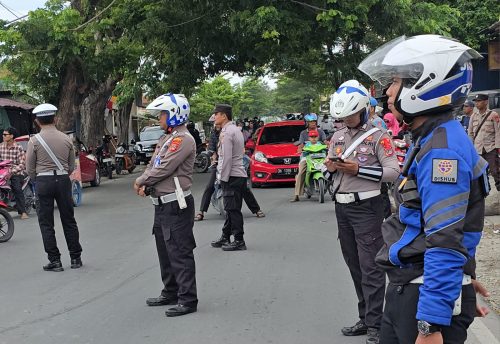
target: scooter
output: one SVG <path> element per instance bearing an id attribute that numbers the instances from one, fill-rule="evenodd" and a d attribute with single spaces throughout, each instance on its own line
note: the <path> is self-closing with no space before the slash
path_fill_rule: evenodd
<path id="1" fill-rule="evenodd" d="M 405 163 L 405 158 L 409 145 L 406 140 L 400 139 L 393 139 L 393 141 L 395 148 L 395 152 L 398 162 L 401 171 L 402 171 Z"/>
<path id="2" fill-rule="evenodd" d="M 0 242 L 6 242 L 12 238 L 14 231 L 14 222 L 12 217 L 8 212 L 11 208 L 10 198 L 3 198 L 10 195 L 13 197 L 12 191 L 8 182 L 8 178 L 10 174 L 9 169 L 11 162 L 10 160 L 5 160 L 0 163 L 0 189 L 2 198 L 0 201 Z"/>
<path id="3" fill-rule="evenodd" d="M 210 166 L 210 160 L 211 152 L 207 150 L 206 151 L 207 146 L 206 143 L 201 143 L 197 148 L 197 154 L 195 158 L 194 166 L 195 172 L 200 173 L 205 173 L 208 169 Z"/>
<path id="4" fill-rule="evenodd" d="M 307 168 L 306 166 L 305 186 L 304 190 L 308 199 L 317 192 L 319 195 L 319 202 L 324 203 L 325 196 L 328 186 L 326 179 L 323 174 L 322 170 L 327 154 L 328 146 L 323 144 L 322 144 L 303 147 L 303 152 L 307 152 L 306 159 Z"/>
<path id="5" fill-rule="evenodd" d="M 16 203 L 14 194 L 12 189 L 8 180 L 9 168 L 11 164 L 11 160 L 5 160 L 0 163 L 0 201 L 5 203 L 8 211 L 12 211 L 16 210 Z M 25 175 L 22 186 L 22 190 L 24 195 L 25 201 L 25 210 L 27 214 L 30 214 L 36 203 L 35 190 L 34 185 L 31 181 L 29 176 Z"/>
<path id="6" fill-rule="evenodd" d="M 115 171 L 117 175 L 120 175 L 123 170 L 127 170 L 130 173 L 132 173 L 136 166 L 135 161 L 136 161 L 136 157 L 134 152 L 129 150 L 125 143 L 120 143 L 116 149 L 115 158 Z"/>
<path id="7" fill-rule="evenodd" d="M 113 164 L 113 160 L 110 153 L 109 147 L 110 139 L 109 135 L 105 135 L 103 138 L 103 144 L 96 148 L 95 154 L 98 161 L 101 175 L 106 176 L 110 179 L 113 177 L 112 172 L 114 168 Z"/>

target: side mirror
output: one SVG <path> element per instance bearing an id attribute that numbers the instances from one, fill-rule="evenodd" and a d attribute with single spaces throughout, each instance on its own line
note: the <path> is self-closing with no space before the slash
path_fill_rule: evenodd
<path id="1" fill-rule="evenodd" d="M 254 150 L 256 145 L 256 142 L 253 140 L 248 140 L 246 144 L 245 143 L 245 148 L 249 150 Z"/>

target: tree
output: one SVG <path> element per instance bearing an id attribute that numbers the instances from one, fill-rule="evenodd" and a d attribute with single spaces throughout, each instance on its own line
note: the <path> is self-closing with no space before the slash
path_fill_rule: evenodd
<path id="1" fill-rule="evenodd" d="M 238 118 L 242 118 L 258 116 L 271 113 L 273 93 L 263 81 L 257 78 L 246 78 L 241 85 L 237 86 L 235 91 L 236 95 L 233 111 Z"/>
<path id="2" fill-rule="evenodd" d="M 194 121 L 207 121 L 211 115 L 216 103 L 222 103 L 233 104 L 235 97 L 235 93 L 229 81 L 222 76 L 218 76 L 209 82 L 202 83 L 190 100 L 191 110 L 191 119 Z"/>
<path id="3" fill-rule="evenodd" d="M 305 113 L 312 112 L 316 112 L 313 107 L 313 103 L 318 103 L 318 99 L 321 91 L 313 86 L 314 85 L 304 83 L 299 80 L 284 76 L 277 81 L 277 88 L 275 91 L 274 106 L 275 112 L 280 114 L 301 112 Z"/>

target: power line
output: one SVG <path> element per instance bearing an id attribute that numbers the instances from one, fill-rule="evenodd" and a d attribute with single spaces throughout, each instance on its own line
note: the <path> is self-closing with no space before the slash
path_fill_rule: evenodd
<path id="1" fill-rule="evenodd" d="M 19 16 L 14 13 L 10 8 L 5 5 L 0 1 L 0 6 L 1 6 L 17 18 L 19 19 Z"/>

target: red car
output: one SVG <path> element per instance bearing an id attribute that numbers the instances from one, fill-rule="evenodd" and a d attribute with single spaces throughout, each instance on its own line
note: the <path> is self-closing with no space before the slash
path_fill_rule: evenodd
<path id="1" fill-rule="evenodd" d="M 297 151 L 297 146 L 293 143 L 298 141 L 301 131 L 305 129 L 304 121 L 292 121 L 284 121 L 265 124 L 263 127 L 259 128 L 254 142 L 250 141 L 246 147 L 254 150 L 250 164 L 250 173 L 252 186 L 256 187 L 270 183 L 291 183 L 295 182 L 295 175 L 297 174 L 300 155 Z"/>

